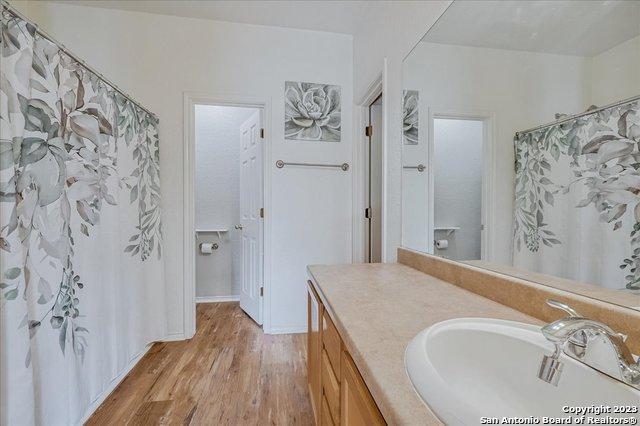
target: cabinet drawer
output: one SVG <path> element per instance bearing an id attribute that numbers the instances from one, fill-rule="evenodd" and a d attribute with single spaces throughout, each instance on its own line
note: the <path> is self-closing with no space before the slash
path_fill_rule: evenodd
<path id="1" fill-rule="evenodd" d="M 321 418 L 320 422 L 321 426 L 334 426 L 334 424 L 330 411 L 327 401 L 325 397 L 322 397 L 322 401 Z"/>
<path id="2" fill-rule="evenodd" d="M 322 337 L 323 345 L 327 353 L 330 362 L 335 372 L 340 372 L 341 346 L 341 339 L 337 330 L 325 309 L 323 313 L 323 324 Z"/>
<path id="3" fill-rule="evenodd" d="M 336 424 L 340 417 L 340 384 L 337 378 L 338 376 L 331 365 L 326 351 L 322 350 L 322 369 L 321 374 L 322 392 L 326 400 L 328 407 L 333 419 L 336 419 Z"/>

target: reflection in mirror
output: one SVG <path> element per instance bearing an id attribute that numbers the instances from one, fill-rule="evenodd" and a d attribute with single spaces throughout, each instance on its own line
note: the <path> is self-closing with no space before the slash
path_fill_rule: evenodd
<path id="1" fill-rule="evenodd" d="M 468 2 L 456 0 L 404 60 L 403 67 L 403 246 L 640 310 L 640 2 L 612 1 L 573 2 L 505 1 Z"/>

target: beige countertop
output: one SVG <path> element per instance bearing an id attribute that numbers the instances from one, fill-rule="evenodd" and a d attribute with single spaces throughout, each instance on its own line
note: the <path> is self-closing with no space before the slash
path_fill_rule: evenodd
<path id="1" fill-rule="evenodd" d="M 427 327 L 443 320 L 464 317 L 486 317 L 540 324 L 539 320 L 451 284 L 401 264 L 352 264 L 328 266 L 315 265 L 308 268 L 315 285 L 345 344 L 388 424 L 417 425 L 442 424 L 416 394 L 405 371 L 404 362 L 405 348 L 414 336 Z"/>

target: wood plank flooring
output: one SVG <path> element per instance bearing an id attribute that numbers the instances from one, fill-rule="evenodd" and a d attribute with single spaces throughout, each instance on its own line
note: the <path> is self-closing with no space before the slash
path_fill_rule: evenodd
<path id="1" fill-rule="evenodd" d="M 91 417 L 87 425 L 263 425 L 312 425 L 313 420 L 306 380 L 306 334 L 267 335 L 234 303 L 197 304 L 197 333 L 190 341 L 156 343 Z"/>

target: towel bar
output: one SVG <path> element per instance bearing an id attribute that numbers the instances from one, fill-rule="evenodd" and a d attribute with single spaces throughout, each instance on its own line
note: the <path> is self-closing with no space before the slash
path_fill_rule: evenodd
<path id="1" fill-rule="evenodd" d="M 416 166 L 403 166 L 403 169 L 414 169 L 418 171 L 418 172 L 422 172 L 427 168 L 422 164 L 420 164 Z"/>
<path id="2" fill-rule="evenodd" d="M 339 168 L 344 171 L 349 171 L 349 163 L 337 164 L 332 164 L 310 163 L 288 162 L 281 161 L 283 160 L 279 160 L 275 163 L 277 168 L 282 168 L 287 165 L 294 166 L 299 166 L 320 167 L 335 168 Z"/>

